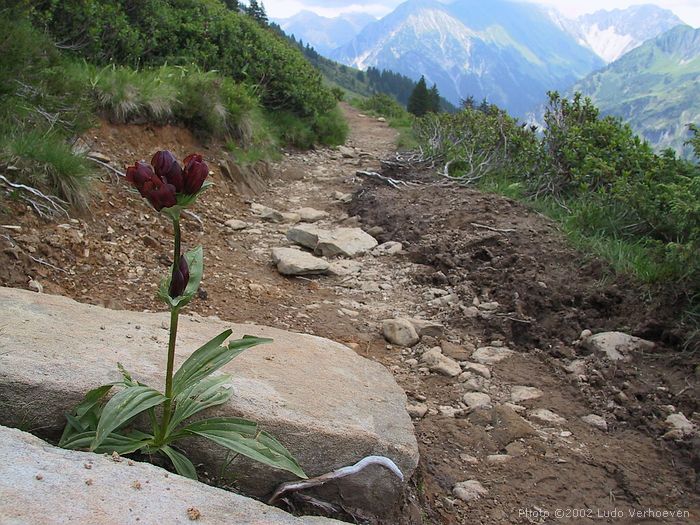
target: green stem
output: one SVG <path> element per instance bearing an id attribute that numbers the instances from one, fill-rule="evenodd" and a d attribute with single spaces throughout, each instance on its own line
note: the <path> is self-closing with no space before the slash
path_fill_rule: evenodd
<path id="1" fill-rule="evenodd" d="M 174 361 L 179 315 L 179 307 L 172 307 L 171 312 L 166 377 L 165 394 L 166 400 L 164 404 L 163 416 L 159 439 L 161 444 L 165 437 L 172 413 L 172 399 L 173 379 Z M 174 236 L 173 270 L 177 269 L 181 253 L 181 232 L 179 220 L 179 216 L 173 218 Z"/>

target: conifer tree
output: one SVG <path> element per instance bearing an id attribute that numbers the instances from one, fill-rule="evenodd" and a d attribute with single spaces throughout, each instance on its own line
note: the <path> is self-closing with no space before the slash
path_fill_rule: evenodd
<path id="1" fill-rule="evenodd" d="M 409 112 L 419 117 L 425 115 L 429 109 L 430 95 L 423 75 L 413 90 L 408 100 L 407 108 Z"/>
<path id="2" fill-rule="evenodd" d="M 259 4 L 257 0 L 250 0 L 247 8 L 246 9 L 246 13 L 257 21 L 263 25 L 268 25 L 268 18 L 265 11 L 264 5 L 261 0 Z"/>
<path id="3" fill-rule="evenodd" d="M 224 0 L 225 5 L 231 10 L 235 12 L 241 11 L 240 10 L 240 6 L 238 0 Z"/>
<path id="4" fill-rule="evenodd" d="M 438 89 L 435 83 L 432 87 L 428 93 L 428 112 L 440 113 L 440 97 Z"/>

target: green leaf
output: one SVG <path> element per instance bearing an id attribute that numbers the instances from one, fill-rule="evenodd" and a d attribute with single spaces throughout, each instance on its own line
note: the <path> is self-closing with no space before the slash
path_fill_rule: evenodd
<path id="1" fill-rule="evenodd" d="M 157 391 L 147 386 L 132 386 L 124 389 L 110 399 L 103 409 L 96 431 L 94 440 L 91 446 L 91 450 L 96 450 L 106 438 L 111 433 L 139 414 L 166 401 L 167 398 Z"/>
<path id="2" fill-rule="evenodd" d="M 192 206 L 197 199 L 206 191 L 215 185 L 211 180 L 205 180 L 200 190 L 195 195 L 181 194 L 183 193 L 177 195 L 177 204 L 169 208 L 163 208 L 161 212 L 172 218 L 178 218 L 183 210 Z"/>
<path id="3" fill-rule="evenodd" d="M 220 369 L 245 350 L 252 347 L 273 341 L 269 339 L 246 336 L 238 340 L 230 341 L 227 346 L 220 346 L 231 334 L 232 330 L 227 330 L 198 349 L 186 360 L 175 374 L 173 381 L 173 395 L 175 396 L 198 381 Z"/>
<path id="4" fill-rule="evenodd" d="M 77 405 L 70 414 L 66 414 L 68 422 L 60 439 L 59 446 L 77 431 L 80 432 L 89 429 L 95 430 L 101 409 L 100 403 L 114 385 L 109 384 L 101 386 L 89 391 L 85 396 L 82 402 Z"/>
<path id="5" fill-rule="evenodd" d="M 222 386 L 231 380 L 229 375 L 223 375 L 218 377 L 204 379 L 194 384 L 176 396 L 174 398 L 175 407 L 166 433 L 169 434 L 181 423 L 195 414 L 207 408 L 223 404 L 230 399 L 233 391 Z"/>
<path id="6" fill-rule="evenodd" d="M 192 462 L 183 454 L 166 445 L 160 448 L 159 451 L 166 455 L 170 459 L 178 474 L 185 477 L 196 480 L 198 479 L 196 469 Z"/>
<path id="7" fill-rule="evenodd" d="M 108 453 L 116 452 L 122 455 L 129 454 L 141 449 L 149 446 L 153 438 L 153 435 L 136 432 L 126 436 L 113 432 L 108 435 L 98 447 L 92 450 L 97 453 Z M 79 449 L 89 449 L 95 438 L 96 431 L 88 431 L 73 436 L 60 446 L 64 448 L 74 450 Z"/>
<path id="8" fill-rule="evenodd" d="M 187 305 L 196 294 L 201 282 L 203 271 L 203 250 L 202 246 L 198 246 L 185 254 L 189 269 L 190 277 L 183 295 L 172 299 L 169 294 L 169 290 L 172 277 L 173 265 L 170 266 L 166 277 L 161 280 L 158 291 L 158 296 L 167 304 L 172 308 L 181 308 Z"/>
<path id="9" fill-rule="evenodd" d="M 306 479 L 306 475 L 300 466 L 288 450 L 272 436 L 265 432 L 258 432 L 256 423 L 241 418 L 214 418 L 193 423 L 183 428 L 183 433 L 198 435 L 206 438 L 230 450 L 272 467 L 289 471 L 301 478 Z"/>

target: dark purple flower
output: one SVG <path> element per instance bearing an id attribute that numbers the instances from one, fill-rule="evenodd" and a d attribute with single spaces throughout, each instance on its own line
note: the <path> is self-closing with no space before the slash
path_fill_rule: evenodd
<path id="1" fill-rule="evenodd" d="M 144 192 L 144 185 L 154 177 L 155 175 L 150 165 L 142 161 L 139 161 L 133 166 L 128 167 L 126 171 L 126 180 L 132 184 L 140 193 L 144 197 L 148 196 Z"/>
<path id="2" fill-rule="evenodd" d="M 163 181 L 153 174 L 153 177 L 144 184 L 142 193 L 149 201 L 157 211 L 161 211 L 164 208 L 168 208 L 176 205 L 177 201 L 176 196 L 176 191 L 174 186 Z"/>
<path id="3" fill-rule="evenodd" d="M 185 290 L 189 280 L 189 268 L 185 256 L 181 254 L 178 266 L 174 267 L 169 292 L 170 297 L 174 299 L 182 295 Z"/>
<path id="4" fill-rule="evenodd" d="M 173 185 L 176 189 L 176 193 L 181 193 L 183 189 L 184 185 L 183 171 L 174 154 L 166 150 L 155 152 L 150 164 L 152 165 L 156 175 L 168 183 Z"/>
<path id="5" fill-rule="evenodd" d="M 185 170 L 184 171 L 184 193 L 192 195 L 196 194 L 201 188 L 209 173 L 209 169 L 207 165 L 200 154 L 192 154 L 184 159 Z"/>

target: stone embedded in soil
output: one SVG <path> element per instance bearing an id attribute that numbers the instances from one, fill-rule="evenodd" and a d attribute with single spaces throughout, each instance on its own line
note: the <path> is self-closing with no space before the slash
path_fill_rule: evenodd
<path id="1" fill-rule="evenodd" d="M 497 348 L 499 347 L 483 347 L 477 349 L 470 357 L 472 360 L 485 365 L 491 365 L 496 364 L 504 360 L 513 355 L 513 351 L 505 347 Z"/>
<path id="2" fill-rule="evenodd" d="M 294 211 L 300 216 L 301 221 L 307 223 L 314 223 L 321 220 L 326 218 L 329 216 L 328 212 L 323 211 L 308 207 L 304 207 Z"/>
<path id="3" fill-rule="evenodd" d="M 337 256 L 354 257 L 361 255 L 370 251 L 377 246 L 378 243 L 376 239 L 359 228 L 338 228 L 319 236 L 318 243 L 315 248 L 316 252 L 329 257 Z"/>
<path id="4" fill-rule="evenodd" d="M 663 437 L 665 439 L 680 439 L 694 435 L 698 429 L 696 427 L 692 422 L 688 420 L 684 414 L 680 413 L 675 413 L 668 416 L 665 421 L 666 426 L 670 429 Z"/>
<path id="5" fill-rule="evenodd" d="M 423 363 L 433 372 L 441 374 L 450 377 L 456 377 L 462 372 L 461 367 L 458 362 L 444 355 L 439 347 L 435 347 L 423 353 L 420 360 Z"/>
<path id="6" fill-rule="evenodd" d="M 543 396 L 543 392 L 537 388 L 525 386 L 513 386 L 511 393 L 511 401 L 514 403 L 520 403 L 524 401 L 527 401 L 541 398 Z"/>
<path id="7" fill-rule="evenodd" d="M 403 247 L 402 243 L 394 241 L 390 241 L 385 243 L 378 246 L 372 250 L 372 254 L 376 256 L 387 256 L 399 254 L 403 251 Z"/>
<path id="8" fill-rule="evenodd" d="M 352 158 L 356 157 L 356 155 L 355 150 L 351 148 L 346 146 L 341 145 L 339 146 L 338 147 L 338 151 L 344 159 L 345 158 Z"/>
<path id="9" fill-rule="evenodd" d="M 564 370 L 568 373 L 578 376 L 585 375 L 586 373 L 586 361 L 582 359 L 578 359 L 573 361 L 564 367 Z"/>
<path id="10" fill-rule="evenodd" d="M 290 248 L 281 248 L 273 248 L 272 253 L 272 259 L 276 266 L 280 274 L 291 276 L 298 276 L 318 274 L 326 274 L 330 266 L 328 262 L 322 259 L 316 257 L 306 252 Z"/>
<path id="11" fill-rule="evenodd" d="M 465 502 L 469 502 L 477 500 L 488 495 L 488 491 L 481 483 L 476 480 L 468 480 L 463 482 L 457 483 L 454 487 L 452 492 L 454 496 Z"/>
<path id="12" fill-rule="evenodd" d="M 339 191 L 335 191 L 332 196 L 333 196 L 333 198 L 343 203 L 349 203 L 353 200 L 353 196 L 352 194 L 344 193 Z"/>
<path id="13" fill-rule="evenodd" d="M 493 428 L 491 431 L 491 436 L 501 449 L 516 440 L 536 435 L 535 429 L 523 418 L 515 412 L 512 408 L 505 405 L 498 405 L 493 409 L 491 423 Z"/>
<path id="14" fill-rule="evenodd" d="M 444 329 L 443 325 L 434 321 L 427 320 L 415 318 L 411 318 L 413 319 L 409 319 L 418 333 L 419 337 L 429 336 L 430 337 L 439 337 L 443 335 Z"/>
<path id="15" fill-rule="evenodd" d="M 299 214 L 298 213 L 290 212 L 284 212 L 280 215 L 282 215 L 282 222 L 287 223 L 295 224 L 300 222 L 301 218 Z"/>
<path id="16" fill-rule="evenodd" d="M 278 223 L 284 222 L 285 218 L 282 213 L 272 208 L 262 205 L 255 203 L 251 203 L 251 211 L 262 219 L 266 221 Z"/>
<path id="17" fill-rule="evenodd" d="M 399 346 L 408 347 L 413 346 L 419 342 L 419 337 L 413 325 L 409 320 L 401 318 L 393 319 L 384 320 L 382 324 L 382 332 L 385 338 L 388 342 Z"/>
<path id="18" fill-rule="evenodd" d="M 467 362 L 463 367 L 466 372 L 472 372 L 486 379 L 491 379 L 491 373 L 489 368 L 483 364 Z"/>
<path id="19" fill-rule="evenodd" d="M 426 415 L 428 411 L 428 406 L 424 403 L 419 403 L 415 404 L 407 404 L 406 409 L 410 416 L 415 419 L 422 419 Z"/>
<path id="20" fill-rule="evenodd" d="M 463 413 L 464 411 L 461 409 L 449 406 L 438 406 L 438 410 L 441 416 L 450 418 L 454 418 Z"/>
<path id="21" fill-rule="evenodd" d="M 440 341 L 440 346 L 444 354 L 458 361 L 465 361 L 469 359 L 474 349 L 469 350 L 463 346 L 444 340 Z"/>
<path id="22" fill-rule="evenodd" d="M 418 449 L 411 420 L 405 409 L 406 397 L 389 372 L 379 364 L 363 358 L 345 346 L 323 338 L 249 324 L 236 324 L 194 316 L 181 316 L 176 357 L 176 368 L 199 346 L 230 327 L 236 339 L 246 334 L 272 338 L 273 342 L 247 350 L 221 370 L 232 375 L 230 385 L 236 393 L 228 403 L 214 409 L 210 415 L 252 418 L 287 447 L 311 477 L 354 463 L 371 453 L 390 457 L 409 480 L 418 463 Z M 94 387 L 121 379 L 116 364 L 121 363 L 139 381 L 162 390 L 167 330 L 168 314 L 116 311 L 81 304 L 66 298 L 0 287 L 0 324 L 3 328 L 0 357 L 0 424 L 40 429 L 43 435 L 57 437 L 65 426 L 65 415 Z M 403 488 L 387 470 L 373 468 L 339 481 L 339 486 L 319 489 L 318 497 L 332 501 L 342 491 L 344 502 L 373 514 L 385 511 L 395 503 Z M 233 465 L 242 493 L 262 497 L 270 494 L 278 484 L 295 476 L 239 457 Z M 207 472 L 219 472 L 227 457 L 225 450 L 207 440 L 181 441 L 182 448 Z"/>
<path id="23" fill-rule="evenodd" d="M 474 392 L 472 393 L 468 393 L 463 395 L 462 400 L 467 407 L 471 410 L 479 408 L 486 408 L 491 406 L 491 397 L 484 393 Z"/>
<path id="24" fill-rule="evenodd" d="M 594 414 L 590 414 L 581 418 L 583 422 L 602 431 L 608 431 L 607 421 L 602 417 Z"/>
<path id="25" fill-rule="evenodd" d="M 344 259 L 340 259 L 331 261 L 328 273 L 332 275 L 341 276 L 345 276 L 360 273 L 362 270 L 362 266 L 360 263 L 353 261 Z"/>
<path id="26" fill-rule="evenodd" d="M 314 250 L 318 244 L 319 236 L 323 230 L 314 225 L 305 223 L 300 223 L 289 229 L 286 234 L 287 239 L 304 247 Z"/>
<path id="27" fill-rule="evenodd" d="M 509 462 L 514 458 L 512 456 L 505 454 L 494 454 L 486 456 L 486 462 L 493 464 L 503 464 Z"/>
<path id="28" fill-rule="evenodd" d="M 230 219 L 225 222 L 224 225 L 234 231 L 244 230 L 250 227 L 249 223 L 236 219 Z"/>
<path id="29" fill-rule="evenodd" d="M 603 332 L 587 337 L 581 341 L 582 346 L 592 352 L 596 352 L 602 354 L 608 359 L 612 361 L 627 360 L 631 359 L 631 353 L 638 351 L 650 352 L 654 350 L 655 344 L 649 341 L 620 332 Z"/>
<path id="30" fill-rule="evenodd" d="M 116 462 L 104 455 L 60 449 L 20 430 L 0 427 L 0 457 L 4 474 L 0 478 L 0 519 L 1 523 L 56 525 L 66 523 L 109 525 L 121 523 L 133 523 L 192 524 L 192 517 L 201 516 L 201 523 L 216 525 L 253 525 L 263 523 L 270 525 L 341 524 L 337 521 L 326 518 L 297 517 L 258 501 L 173 474 L 153 465 L 134 461 Z"/>
<path id="31" fill-rule="evenodd" d="M 566 423 L 566 419 L 553 412 L 549 410 L 540 408 L 530 411 L 528 415 L 529 419 L 541 424 L 548 425 L 562 425 Z"/>

